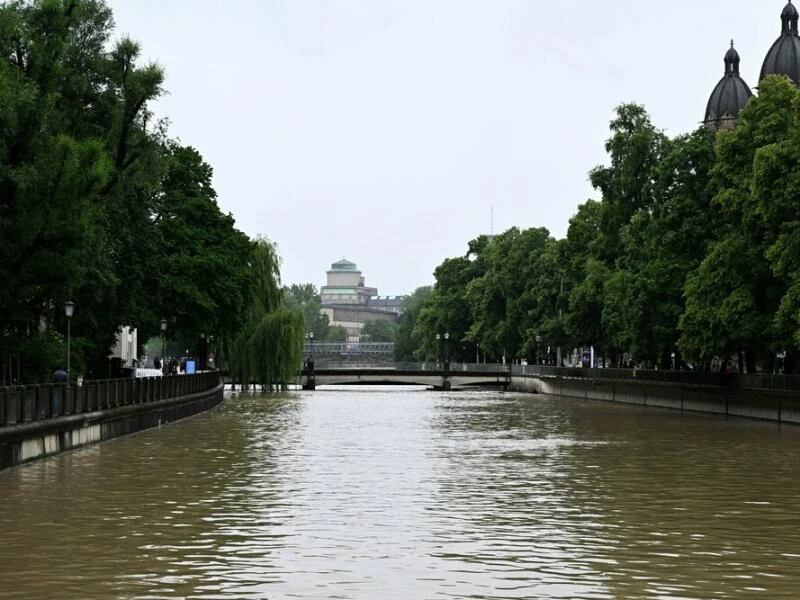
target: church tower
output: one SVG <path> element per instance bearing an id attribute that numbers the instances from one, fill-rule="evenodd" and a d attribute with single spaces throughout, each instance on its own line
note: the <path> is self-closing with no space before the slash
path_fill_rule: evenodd
<path id="1" fill-rule="evenodd" d="M 790 0 L 781 13 L 782 30 L 780 37 L 775 41 L 767 54 L 762 67 L 759 81 L 772 74 L 785 75 L 796 85 L 800 85 L 800 37 L 798 33 L 798 20 L 800 13 Z"/>
<path id="2" fill-rule="evenodd" d="M 714 130 L 730 128 L 734 126 L 738 114 L 752 95 L 752 91 L 740 76 L 740 58 L 731 40 L 731 47 L 724 56 L 725 73 L 712 92 L 707 105 L 704 122 L 706 126 Z"/>

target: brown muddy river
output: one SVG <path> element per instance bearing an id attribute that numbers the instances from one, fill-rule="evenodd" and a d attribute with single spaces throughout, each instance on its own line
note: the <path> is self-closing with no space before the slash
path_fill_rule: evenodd
<path id="1" fill-rule="evenodd" d="M 550 397 L 490 392 L 436 392 L 405 388 L 342 388 L 280 395 L 230 395 L 218 409 L 188 420 L 0 473 L 0 598 L 239 599 L 679 599 L 800 598 L 800 428 Z"/>

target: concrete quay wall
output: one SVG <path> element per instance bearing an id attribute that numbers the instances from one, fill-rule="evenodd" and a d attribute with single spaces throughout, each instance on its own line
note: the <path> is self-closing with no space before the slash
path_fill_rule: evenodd
<path id="1" fill-rule="evenodd" d="M 224 385 L 220 382 L 217 387 L 176 397 L 135 404 L 110 407 L 92 411 L 18 423 L 0 428 L 0 470 L 37 459 L 156 427 L 206 411 L 218 405 L 223 399 Z"/>
<path id="2" fill-rule="evenodd" d="M 515 391 L 553 395 L 589 400 L 594 400 L 670 409 L 689 412 L 706 413 L 735 417 L 774 421 L 782 423 L 800 424 L 800 397 L 797 393 L 766 390 L 756 390 L 672 383 L 662 383 L 642 381 L 622 381 L 610 379 L 573 378 L 526 375 L 513 375 L 510 388 Z"/>

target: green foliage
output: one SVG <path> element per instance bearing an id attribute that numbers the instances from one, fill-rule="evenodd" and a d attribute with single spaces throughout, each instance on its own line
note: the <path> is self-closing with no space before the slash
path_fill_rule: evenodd
<path id="1" fill-rule="evenodd" d="M 633 104 L 622 104 L 616 110 L 616 118 L 610 123 L 611 135 L 605 146 L 611 162 L 610 166 L 598 166 L 590 172 L 590 180 L 593 186 L 601 192 L 602 198 L 600 221 L 600 237 L 597 244 L 597 257 L 610 266 L 622 256 L 620 235 L 636 211 L 649 209 L 653 205 L 652 188 L 652 174 L 660 158 L 661 148 L 667 138 L 654 128 L 643 106 Z"/>
<path id="2" fill-rule="evenodd" d="M 159 140 L 146 130 L 147 103 L 161 95 L 162 72 L 154 65 L 136 66 L 138 47 L 127 39 L 111 45 L 111 13 L 102 2 L 90 0 L 42 0 L 34 2 L 11 2 L 0 5 L 0 103 L 4 107 L 0 119 L 0 238 L 4 240 L 0 252 L 0 356 L 18 355 L 29 335 L 40 323 L 63 330 L 62 305 L 70 297 L 83 309 L 75 314 L 75 332 L 86 340 L 75 347 L 105 358 L 116 328 L 125 322 L 118 315 L 126 310 L 125 301 L 115 302 L 119 297 L 132 299 L 136 294 L 118 294 L 124 282 L 123 265 L 125 232 L 139 224 L 126 221 L 125 202 L 144 188 L 139 178 Z M 29 360 L 24 380 L 31 381 L 38 369 L 35 358 Z"/>
<path id="3" fill-rule="evenodd" d="M 34 382 L 50 372 L 54 356 L 65 355 L 58 341 L 67 328 L 62 306 L 69 298 L 77 307 L 72 322 L 72 364 L 89 377 L 104 377 L 108 371 L 108 354 L 119 326 L 137 327 L 141 341 L 160 334 L 159 320 L 169 319 L 168 336 L 174 340 L 199 340 L 201 333 L 217 336 L 223 351 L 248 326 L 257 325 L 260 335 L 297 326 L 293 316 L 281 312 L 278 261 L 271 255 L 269 277 L 253 280 L 252 273 L 261 257 L 250 240 L 235 228 L 233 218 L 220 212 L 211 183 L 212 171 L 197 151 L 168 139 L 165 122 L 154 120 L 149 106 L 163 94 L 164 72 L 157 64 L 142 64 L 139 44 L 125 37 L 112 41 L 113 15 L 102 0 L 15 0 L 0 5 L 0 240 L 0 364 L 19 364 L 23 381 Z M 297 341 L 294 333 L 279 341 L 284 350 Z M 290 356 L 268 375 L 284 374 Z"/>
<path id="4" fill-rule="evenodd" d="M 716 147 L 717 157 L 713 172 L 717 189 L 713 200 L 719 235 L 711 244 L 697 271 L 687 282 L 685 310 L 680 322 L 681 333 L 680 345 L 686 353 L 698 360 L 706 360 L 715 354 L 726 356 L 746 351 L 748 371 L 755 369 L 759 356 L 768 364 L 776 351 L 797 349 L 797 322 L 793 317 L 795 292 L 792 288 L 793 261 L 788 259 L 795 239 L 797 210 L 796 202 L 800 181 L 795 173 L 798 157 L 798 106 L 800 95 L 797 89 L 782 77 L 770 77 L 761 82 L 758 96 L 751 99 L 740 115 L 735 129 L 718 134 Z"/>
<path id="5" fill-rule="evenodd" d="M 708 130 L 700 129 L 694 133 L 663 142 L 663 156 L 652 172 L 652 193 L 654 200 L 652 208 L 635 212 L 621 235 L 624 252 L 615 272 L 611 274 L 604 291 L 603 328 L 611 334 L 610 345 L 615 348 L 623 348 L 644 363 L 668 368 L 679 336 L 678 325 L 684 306 L 683 294 L 688 276 L 696 271 L 710 241 L 707 233 L 714 230 L 714 214 L 711 203 L 710 171 L 714 164 L 713 139 Z"/>
<path id="6" fill-rule="evenodd" d="M 414 357 L 418 360 L 435 360 L 439 355 L 440 349 L 436 339 L 436 334 L 443 335 L 448 332 L 456 350 L 450 357 L 454 360 L 462 360 L 460 345 L 471 346 L 470 356 L 474 354 L 474 342 L 466 337 L 472 323 L 469 304 L 466 295 L 467 285 L 486 270 L 481 255 L 489 243 L 489 239 L 484 236 L 470 242 L 468 255 L 463 257 L 447 259 L 435 270 L 436 284 L 432 292 L 422 304 L 411 335 L 414 347 Z"/>
<path id="7" fill-rule="evenodd" d="M 65 300 L 76 302 L 72 326 L 72 364 L 90 376 L 105 376 L 109 350 L 120 325 L 136 326 L 141 340 L 160 335 L 159 320 L 168 319 L 168 338 L 178 343 L 214 334 L 217 353 L 244 380 L 277 387 L 292 382 L 301 357 L 304 332 L 313 331 L 318 341 L 347 340 L 344 328 L 330 327 L 313 284 L 281 288 L 278 253 L 270 241 L 248 239 L 219 208 L 210 168 L 197 151 L 169 139 L 165 123 L 154 120 L 150 107 L 163 93 L 164 72 L 155 64 L 142 64 L 140 46 L 128 38 L 112 40 L 112 13 L 102 0 L 17 0 L 0 3 L 0 358 L 4 379 L 10 363 L 19 365 L 24 382 L 49 378 L 55 361 L 64 361 Z M 701 130 L 671 139 L 655 128 L 643 107 L 629 103 L 617 107 L 605 146 L 610 161 L 592 170 L 589 177 L 600 197 L 580 205 L 563 240 L 554 240 L 544 228 L 513 228 L 493 238 L 481 236 L 469 242 L 464 256 L 446 259 L 435 269 L 435 285 L 408 297 L 396 331 L 376 322 L 365 329 L 373 339 L 396 339 L 397 359 L 435 359 L 442 349 L 435 335 L 449 333 L 452 360 L 531 358 L 544 346 L 570 348 L 590 345 L 613 360 L 626 353 L 645 365 L 668 366 L 672 351 L 700 366 L 714 356 L 744 353 L 749 370 L 767 366 L 779 350 L 800 358 L 800 91 L 783 77 L 768 77 L 743 110 L 734 129 L 716 134 Z"/>
<path id="8" fill-rule="evenodd" d="M 377 342 L 395 342 L 397 329 L 397 325 L 392 322 L 384 320 L 367 320 L 362 329 L 360 337 L 362 341 Z"/>
<path id="9" fill-rule="evenodd" d="M 598 254 L 597 246 L 601 237 L 602 204 L 591 200 L 578 207 L 577 213 L 570 221 L 566 240 L 559 247 L 559 257 L 564 285 L 559 285 L 560 297 L 560 307 L 565 307 L 559 321 L 564 333 L 565 347 L 579 347 L 599 343 L 604 337 L 602 318 L 602 291 L 608 276 L 608 270 L 604 263 L 596 258 Z"/>
<path id="10" fill-rule="evenodd" d="M 402 334 L 404 356 L 430 358 L 436 355 L 435 333 L 454 332 L 456 344 L 472 344 L 471 352 L 481 349 L 492 359 L 521 356 L 531 358 L 540 344 L 568 349 L 591 345 L 614 362 L 625 354 L 641 364 L 667 368 L 685 360 L 701 367 L 714 356 L 745 355 L 748 370 L 770 367 L 771 358 L 780 350 L 800 358 L 800 176 L 796 167 L 800 160 L 800 92 L 783 78 L 773 77 L 761 83 L 759 96 L 750 101 L 733 130 L 715 134 L 705 129 L 670 139 L 654 127 L 642 106 L 622 105 L 617 110 L 606 146 L 611 164 L 594 169 L 589 176 L 601 197 L 579 206 L 564 240 L 551 240 L 543 230 L 510 230 L 491 240 L 479 238 L 470 242 L 466 257 L 447 259 L 436 270 L 436 286 L 414 314 L 410 344 Z"/>
<path id="11" fill-rule="evenodd" d="M 24 363 L 34 365 L 29 374 L 32 380 L 40 382 L 52 382 L 53 372 L 60 366 L 66 369 L 66 339 L 51 331 L 44 331 L 35 334 L 25 339 L 18 347 L 20 358 Z M 80 368 L 80 365 L 70 365 L 70 370 L 74 372 L 74 368 Z"/>
<path id="12" fill-rule="evenodd" d="M 542 258 L 547 246 L 552 241 L 546 229 L 529 229 L 521 231 L 516 228 L 512 228 L 493 239 L 485 248 L 483 257 L 486 267 L 485 272 L 468 283 L 466 291 L 472 323 L 465 338 L 475 341 L 490 355 L 497 356 L 520 357 L 524 346 L 530 348 L 536 335 L 540 334 L 541 323 L 551 305 L 551 289 L 543 289 L 541 284 L 548 288 L 552 282 L 545 283 L 541 279 L 548 279 Z"/>
<path id="13" fill-rule="evenodd" d="M 316 287 L 310 283 L 305 284 L 294 284 L 283 288 L 285 306 L 300 308 L 303 314 L 305 331 L 314 333 L 315 339 L 321 341 L 329 341 L 330 334 L 329 317 L 321 312 L 321 297 Z"/>
<path id="14" fill-rule="evenodd" d="M 172 145 L 169 151 L 167 169 L 163 179 L 156 212 L 153 221 L 162 241 L 158 254 L 149 257 L 150 273 L 161 273 L 155 292 L 162 312 L 170 321 L 170 331 L 175 335 L 198 332 L 214 333 L 219 336 L 229 335 L 239 330 L 250 298 L 253 268 L 270 271 L 272 279 L 262 275 L 258 281 L 266 310 L 277 309 L 280 292 L 273 280 L 279 276 L 277 264 L 260 265 L 261 253 L 256 253 L 254 267 L 247 268 L 253 256 L 252 242 L 235 228 L 233 218 L 220 212 L 211 183 L 212 171 L 195 149 Z M 149 315 L 155 325 L 159 321 L 157 312 Z"/>
<path id="15" fill-rule="evenodd" d="M 264 239 L 260 239 L 253 245 L 250 260 L 251 269 L 248 279 L 253 282 L 243 325 L 230 343 L 228 360 L 231 372 L 235 379 L 243 385 L 258 383 L 263 387 L 272 389 L 285 387 L 295 381 L 302 356 L 304 333 L 302 312 L 296 308 L 290 308 L 283 305 L 279 283 L 279 261 L 274 244 Z"/>
<path id="16" fill-rule="evenodd" d="M 327 331 L 326 336 L 322 341 L 331 342 L 344 342 L 348 341 L 349 337 L 347 330 L 343 326 L 339 325 L 335 325 L 329 327 Z"/>
<path id="17" fill-rule="evenodd" d="M 432 287 L 428 286 L 424 286 L 416 289 L 413 294 L 404 298 L 402 302 L 400 316 L 398 320 L 394 350 L 394 359 L 401 362 L 410 362 L 415 359 L 414 352 L 413 332 L 420 315 L 423 306 L 432 293 Z"/>

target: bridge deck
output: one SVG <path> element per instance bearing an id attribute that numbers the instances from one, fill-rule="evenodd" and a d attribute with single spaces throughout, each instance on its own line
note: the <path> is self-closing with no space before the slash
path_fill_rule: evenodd
<path id="1" fill-rule="evenodd" d="M 506 387 L 510 382 L 510 370 L 502 365 L 467 365 L 474 368 L 466 368 L 465 364 L 443 366 L 430 363 L 402 364 L 394 366 L 354 365 L 351 364 L 307 366 L 301 372 L 303 387 L 307 389 L 314 389 L 319 385 L 423 385 L 441 389 L 450 389 L 454 387 L 499 386 Z"/>

